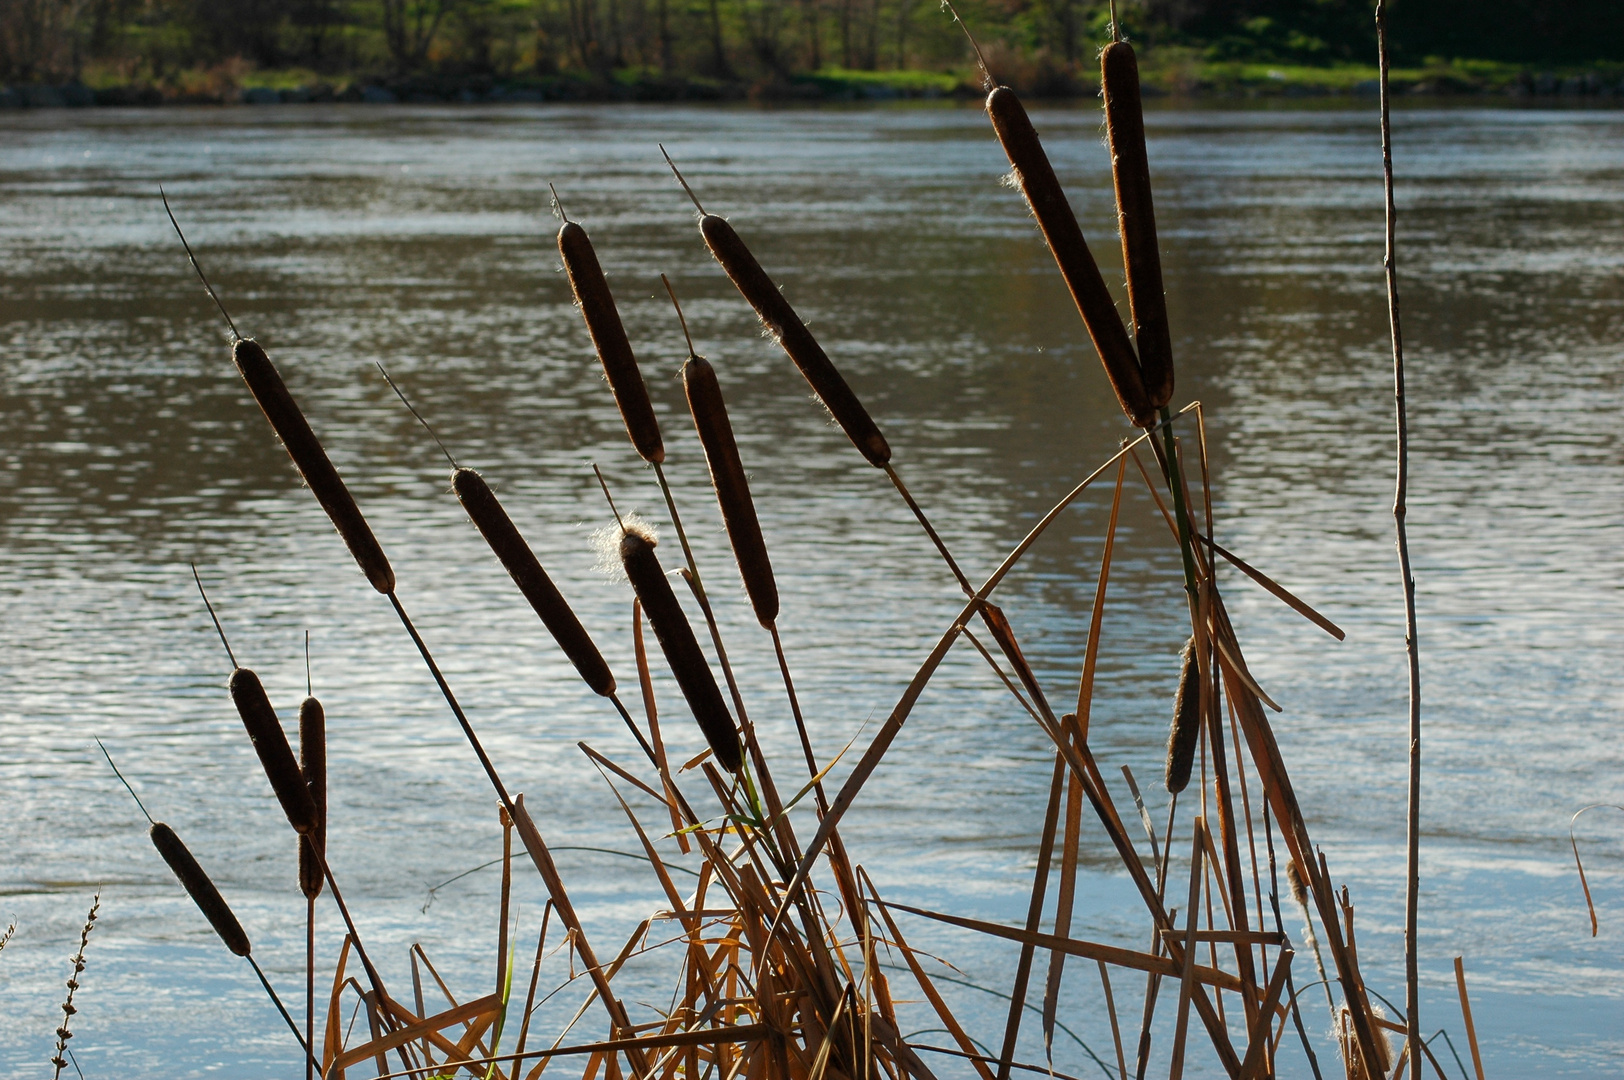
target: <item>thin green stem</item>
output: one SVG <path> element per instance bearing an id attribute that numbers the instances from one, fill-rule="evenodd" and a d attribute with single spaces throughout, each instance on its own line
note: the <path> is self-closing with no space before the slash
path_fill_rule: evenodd
<path id="1" fill-rule="evenodd" d="M 1191 527 L 1184 495 L 1184 486 L 1179 475 L 1178 456 L 1171 415 L 1166 406 L 1161 409 L 1164 443 L 1163 466 L 1172 497 L 1181 550 L 1186 594 L 1191 610 L 1193 630 L 1197 615 L 1197 579 Z"/>

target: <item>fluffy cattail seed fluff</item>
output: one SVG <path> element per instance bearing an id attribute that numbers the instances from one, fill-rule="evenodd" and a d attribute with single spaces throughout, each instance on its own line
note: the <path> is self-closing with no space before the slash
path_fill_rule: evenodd
<path id="1" fill-rule="evenodd" d="M 619 547 L 622 564 L 688 705 L 718 762 L 731 773 L 742 768 L 742 751 L 735 727 L 711 670 L 666 577 L 650 540 L 639 531 L 625 530 Z"/>
<path id="2" fill-rule="evenodd" d="M 1182 653 L 1180 678 L 1174 705 L 1174 713 L 1168 741 L 1165 780 L 1167 791 L 1176 794 L 1184 790 L 1190 779 L 1200 731 L 1199 700 L 1200 695 L 1199 670 L 1194 648 L 1194 637 L 1187 641 Z"/>
<path id="3" fill-rule="evenodd" d="M 238 339 L 233 348 L 233 361 L 251 392 L 309 486 L 373 587 L 382 594 L 394 592 L 395 580 L 391 566 L 350 493 L 264 350 L 251 339 Z"/>
<path id="4" fill-rule="evenodd" d="M 308 695 L 301 703 L 299 711 L 299 768 L 316 810 L 316 828 L 306 837 L 299 838 L 298 872 L 301 892 L 312 901 L 321 894 L 324 878 L 321 862 L 311 850 L 311 845 L 324 856 L 327 830 L 326 746 L 324 709 L 318 699 Z"/>
<path id="5" fill-rule="evenodd" d="M 229 950 L 237 955 L 246 957 L 252 952 L 249 938 L 215 886 L 170 826 L 159 821 L 151 826 L 149 835 L 155 847 Z"/>
<path id="6" fill-rule="evenodd" d="M 730 224 L 718 215 L 706 214 L 701 218 L 701 233 L 710 251 L 844 431 L 870 464 L 880 469 L 890 461 L 891 452 L 888 443 L 860 401 L 807 328 Z"/>
<path id="7" fill-rule="evenodd" d="M 268 779 L 291 825 L 301 836 L 316 829 L 318 818 L 316 806 L 288 742 L 286 735 L 257 675 L 251 670 L 239 667 L 231 673 L 228 689 Z"/>
<path id="8" fill-rule="evenodd" d="M 780 606 L 773 572 L 724 401 L 713 366 L 703 357 L 691 356 L 682 370 L 686 395 L 707 460 L 713 484 L 736 560 L 758 621 L 765 629 L 774 626 Z"/>
<path id="9" fill-rule="evenodd" d="M 1292 858 L 1287 860 L 1287 876 L 1289 890 L 1293 900 L 1300 906 L 1306 909 L 1308 901 L 1306 888 L 1298 867 L 1296 860 Z"/>
<path id="10" fill-rule="evenodd" d="M 1165 406 L 1172 398 L 1174 387 L 1172 352 L 1147 155 L 1137 63 L 1133 47 L 1123 40 L 1108 45 L 1101 54 L 1102 88 L 1130 307 L 1135 329 L 1135 341 L 1144 387 L 1154 408 Z"/>
<path id="11" fill-rule="evenodd" d="M 576 301 L 580 308 L 631 440 L 638 453 L 651 464 L 663 463 L 664 455 L 661 433 L 643 380 L 606 279 L 586 231 L 575 222 L 565 222 L 558 234 L 558 246 Z"/>
<path id="12" fill-rule="evenodd" d="M 997 135 L 1015 171 L 1016 178 L 1061 271 L 1124 412 L 1136 426 L 1147 427 L 1153 422 L 1154 410 L 1147 394 L 1135 354 L 1112 298 L 1034 128 L 1016 93 L 1007 87 L 998 87 L 988 95 L 986 107 Z"/>
<path id="13" fill-rule="evenodd" d="M 480 474 L 471 469 L 460 467 L 453 472 L 453 488 L 469 516 L 550 632 L 590 688 L 599 695 L 608 696 L 616 690 L 615 680 L 600 652 Z"/>

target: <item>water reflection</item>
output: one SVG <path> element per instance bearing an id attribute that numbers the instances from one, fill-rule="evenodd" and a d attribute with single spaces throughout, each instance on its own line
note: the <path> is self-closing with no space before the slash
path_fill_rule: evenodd
<path id="1" fill-rule="evenodd" d="M 58 982 L 95 883 L 108 891 L 80 1002 L 80 1064 L 105 1075 L 284 1075 L 291 1059 L 272 1014 L 158 865 L 90 739 L 106 736 L 157 816 L 173 822 L 221 882 L 280 984 L 297 986 L 303 933 L 289 840 L 222 692 L 226 663 L 189 582 L 189 560 L 207 575 L 237 649 L 288 715 L 304 688 L 304 631 L 332 733 L 333 850 L 374 951 L 402 978 L 405 945 L 418 940 L 463 985 L 479 985 L 495 935 L 495 885 L 476 875 L 420 912 L 427 887 L 494 853 L 499 828 L 485 782 L 383 602 L 367 587 L 231 372 L 222 325 L 181 259 L 155 196 L 162 181 L 239 326 L 268 345 L 392 556 L 409 604 L 501 766 L 563 844 L 626 847 L 616 805 L 572 745 L 579 739 L 625 754 L 620 722 L 580 684 L 449 496 L 444 461 L 374 372 L 385 362 L 462 460 L 484 471 L 626 683 L 630 593 L 593 572 L 587 534 L 608 517 L 587 465 L 601 464 L 623 503 L 661 520 L 659 494 L 627 442 L 556 263 L 545 183 L 591 231 L 643 361 L 682 499 L 759 723 L 781 754 L 795 750 L 770 651 L 737 587 L 675 374 L 684 349 L 657 275 L 671 275 L 701 350 L 718 366 L 780 578 L 785 639 L 824 754 L 881 714 L 957 607 L 954 587 L 901 505 L 823 415 L 708 256 L 654 145 L 663 140 L 709 208 L 733 219 L 887 430 L 902 471 L 971 575 L 985 574 L 1068 485 L 1113 451 L 1125 429 L 1031 220 L 998 180 L 1006 164 L 974 109 L 775 112 L 633 108 L 307 109 L 11 116 L 0 174 L 0 380 L 7 704 L 0 741 L 8 904 L 21 925 L 1 964 L 8 1065 L 47 1058 Z M 1449 958 L 1467 952 L 1493 1069 L 1591 1075 L 1617 1060 L 1613 966 L 1624 858 L 1612 824 L 1589 823 L 1604 939 L 1590 942 L 1561 832 L 1583 802 L 1623 800 L 1615 632 L 1621 621 L 1620 264 L 1621 114 L 1416 110 L 1400 117 L 1404 284 L 1415 445 L 1412 521 L 1427 680 L 1426 1002 L 1430 1025 L 1453 1022 Z M 1398 988 L 1403 760 L 1402 634 L 1390 537 L 1391 382 L 1381 301 L 1379 187 L 1371 116 L 1339 112 L 1163 111 L 1150 121 L 1181 396 L 1207 404 L 1219 535 L 1349 629 L 1339 647 L 1236 578 L 1230 603 L 1258 677 L 1287 708 L 1278 730 L 1319 839 L 1358 900 L 1361 954 L 1373 983 Z M 886 891 L 986 918 L 1023 911 L 1050 760 L 1042 738 L 966 656 L 953 657 L 852 817 L 849 843 Z M 1130 487 L 1113 576 L 1093 733 L 1103 764 L 1155 780 L 1181 634 L 1177 558 L 1140 487 Z M 1074 693 L 1110 490 L 1084 497 L 1006 586 L 1005 604 L 1056 701 Z M 1106 156 L 1090 108 L 1038 117 L 1108 278 L 1118 277 Z M 596 937 L 617 943 L 660 899 L 652 879 L 610 856 L 577 850 L 559 855 Z M 1102 837 L 1085 834 L 1080 933 L 1134 943 L 1143 930 Z M 919 929 L 976 981 L 1002 985 L 1009 957 L 997 947 Z M 1065 1006 L 1093 1047 L 1109 1045 L 1093 986 L 1078 978 Z M 996 1033 L 1004 1003 L 961 987 L 966 1019 Z M 654 964 L 624 976 L 654 1001 L 663 977 Z M 534 933 L 541 891 L 524 880 L 520 921 Z M 1058 1068 L 1089 1068 L 1081 1049 L 1056 1046 Z"/>

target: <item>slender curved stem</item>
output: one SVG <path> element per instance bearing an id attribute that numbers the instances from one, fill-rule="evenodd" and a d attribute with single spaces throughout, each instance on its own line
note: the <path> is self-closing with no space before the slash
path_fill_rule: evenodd
<path id="1" fill-rule="evenodd" d="M 1419 1063 L 1423 1049 L 1419 1014 L 1418 965 L 1419 844 L 1421 764 L 1421 698 L 1415 591 L 1407 538 L 1408 441 L 1404 367 L 1396 257 L 1396 223 L 1390 115 L 1389 64 L 1385 0 L 1376 4 L 1380 79 L 1380 105 L 1385 214 L 1385 247 L 1384 260 L 1393 361 L 1396 421 L 1396 476 L 1393 514 L 1404 599 L 1409 701 L 1409 761 L 1407 802 L 1405 928 L 1406 1026 L 1410 1061 Z"/>

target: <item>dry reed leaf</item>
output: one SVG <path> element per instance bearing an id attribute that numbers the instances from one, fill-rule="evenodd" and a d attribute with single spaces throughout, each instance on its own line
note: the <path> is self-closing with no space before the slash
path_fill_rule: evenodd
<path id="1" fill-rule="evenodd" d="M 1080 841 L 1083 796 L 1078 778 L 1068 773 L 1062 839 L 1062 861 L 1053 928 L 1055 937 L 1070 938 Z M 1043 1032 L 1046 1056 L 1052 1059 L 1052 1049 L 1059 995 L 1063 978 L 1065 953 L 1051 950 L 1042 1009 Z M 1085 742 L 1078 717 L 1070 716 L 1069 734 L 1079 742 Z M 1102 589 L 1096 600 L 1103 599 L 1103 576 Z"/>
<path id="2" fill-rule="evenodd" d="M 1034 875 L 1025 927 L 1027 936 L 1037 933 L 1042 917 L 1063 792 L 1066 787 L 1067 774 L 1064 757 L 1056 755 L 1049 796 Z M 1022 941 L 1013 985 L 1000 1058 L 1000 1073 L 1007 1071 L 1005 1064 L 1013 1058 L 1021 1021 L 1024 1017 L 1030 972 L 1036 945 L 1028 938 Z"/>
<path id="3" fill-rule="evenodd" d="M 1591 924 L 1592 937 L 1598 936 L 1599 928 L 1595 907 L 1585 871 L 1580 856 L 1576 838 L 1576 824 L 1581 815 L 1593 809 L 1613 809 L 1624 812 L 1624 807 L 1616 804 L 1591 804 L 1578 810 L 1570 820 L 1570 844 L 1572 848 Z"/>
<path id="4" fill-rule="evenodd" d="M 1202 534 L 1198 539 L 1266 590 L 1339 641 L 1345 639 L 1345 633 L 1336 624 L 1267 575 L 1257 569 L 1238 556 L 1219 545 L 1208 536 Z"/>
<path id="5" fill-rule="evenodd" d="M 940 1019 L 962 1051 L 968 1055 L 975 1055 L 976 1048 L 921 965 L 914 950 L 908 945 L 885 905 L 881 901 L 871 880 L 864 873 L 863 878 L 880 911 L 880 915 L 891 935 L 891 939 L 902 954 L 915 980 Z M 972 1064 L 982 1080 L 994 1080 L 992 1073 L 979 1058 L 971 1057 Z"/>
<path id="6" fill-rule="evenodd" d="M 1247 1055 L 1242 1064 L 1239 1080 L 1254 1080 L 1258 1077 L 1272 1073 L 1269 1050 L 1271 1046 L 1270 1031 L 1272 1025 L 1270 1019 L 1274 1014 L 1278 1005 L 1288 977 L 1293 953 L 1288 949 L 1282 949 L 1258 1011 L 1258 1018 L 1249 1025 L 1249 1043 Z"/>
<path id="7" fill-rule="evenodd" d="M 1169 1072 L 1170 1080 L 1181 1080 L 1184 1062 L 1189 1014 L 1196 977 L 1195 973 L 1196 937 L 1198 931 L 1199 905 L 1204 878 L 1203 867 L 1205 823 L 1199 814 L 1194 820 L 1188 902 L 1185 908 L 1186 928 L 1183 944 L 1183 961 L 1179 968 L 1180 989 L 1174 1042 Z"/>
<path id="8" fill-rule="evenodd" d="M 1462 957 L 1457 956 L 1454 960 L 1455 977 L 1462 1014 L 1477 1080 L 1486 1080 L 1478 1043 L 1467 990 Z"/>
<path id="9" fill-rule="evenodd" d="M 500 995 L 492 994 L 451 1008 L 427 1018 L 417 1018 L 402 1007 L 391 1006 L 391 1010 L 405 1025 L 363 1045 L 345 1051 L 338 1056 L 335 1062 L 323 1067 L 343 1070 L 367 1059 L 417 1040 L 427 1038 L 430 1032 L 437 1032 L 454 1025 L 466 1025 L 470 1021 L 486 1017 L 492 1022 L 501 1006 Z"/>
<path id="10" fill-rule="evenodd" d="M 1170 977 L 1180 977 L 1184 964 L 1171 958 L 1116 946 L 1073 938 L 1061 939 L 1053 935 L 915 907 L 898 902 L 875 899 L 875 904 L 1016 943 L 1029 943 L 1036 948 L 1064 951 L 1069 955 L 1140 971 L 1153 972 Z M 1234 974 L 1205 965 L 1195 964 L 1191 967 L 1194 984 L 1211 986 L 1240 993 L 1244 986 Z"/>

